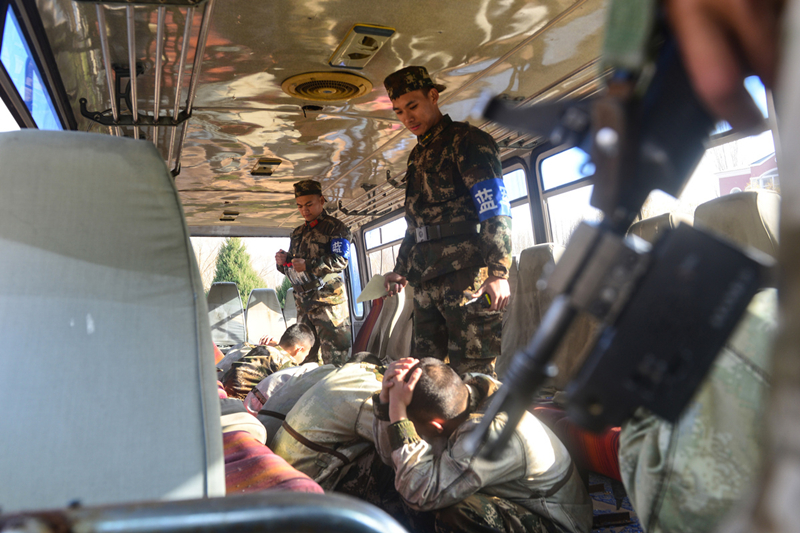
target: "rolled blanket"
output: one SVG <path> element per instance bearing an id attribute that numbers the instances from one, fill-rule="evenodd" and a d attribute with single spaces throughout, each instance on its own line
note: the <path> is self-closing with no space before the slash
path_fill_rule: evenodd
<path id="1" fill-rule="evenodd" d="M 227 494 L 256 492 L 264 490 L 277 490 L 318 493 L 324 493 L 323 489 L 309 477 L 290 466 L 285 460 L 275 454 L 267 447 L 259 442 L 246 431 L 234 431 L 223 434 L 223 439 L 225 463 L 226 490 Z"/>

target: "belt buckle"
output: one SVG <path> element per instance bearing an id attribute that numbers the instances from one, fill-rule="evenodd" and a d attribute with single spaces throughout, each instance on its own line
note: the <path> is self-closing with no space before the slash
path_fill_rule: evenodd
<path id="1" fill-rule="evenodd" d="M 429 227 L 425 226 L 415 228 L 415 237 L 416 243 L 426 242 L 429 240 L 428 233 L 428 228 Z"/>

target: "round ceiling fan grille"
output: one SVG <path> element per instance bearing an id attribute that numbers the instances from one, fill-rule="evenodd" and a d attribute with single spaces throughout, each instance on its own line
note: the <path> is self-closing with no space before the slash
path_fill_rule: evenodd
<path id="1" fill-rule="evenodd" d="M 331 72 L 313 72 L 294 76 L 286 80 L 282 84 L 283 91 L 292 96 L 306 100 L 319 101 L 344 101 L 361 96 L 372 90 L 372 84 L 366 79 L 349 73 Z"/>

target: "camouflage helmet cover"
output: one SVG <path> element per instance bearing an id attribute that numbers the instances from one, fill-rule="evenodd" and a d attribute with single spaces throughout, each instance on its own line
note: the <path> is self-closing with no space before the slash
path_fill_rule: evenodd
<path id="1" fill-rule="evenodd" d="M 322 188 L 320 182 L 313 180 L 307 180 L 300 181 L 294 184 L 294 190 L 296 198 L 301 196 L 317 194 L 315 195 L 322 195 Z"/>
<path id="2" fill-rule="evenodd" d="M 440 84 L 435 84 L 430 77 L 425 67 L 419 66 L 409 66 L 395 72 L 386 77 L 384 81 L 384 85 L 391 100 L 394 100 L 406 93 L 419 89 L 430 87 L 434 87 L 440 92 L 444 91 L 446 87 Z"/>

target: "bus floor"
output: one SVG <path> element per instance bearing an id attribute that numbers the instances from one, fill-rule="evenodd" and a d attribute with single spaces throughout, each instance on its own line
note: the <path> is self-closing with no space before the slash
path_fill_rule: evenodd
<path id="1" fill-rule="evenodd" d="M 642 533 L 643 531 L 639 523 L 638 518 L 627 496 L 621 486 L 620 482 L 599 474 L 588 472 L 588 486 L 593 505 L 593 532 L 614 533 Z"/>

